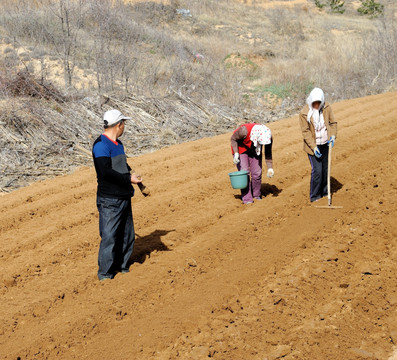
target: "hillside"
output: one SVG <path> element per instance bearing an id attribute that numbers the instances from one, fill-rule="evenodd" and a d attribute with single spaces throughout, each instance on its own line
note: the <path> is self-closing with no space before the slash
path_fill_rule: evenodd
<path id="1" fill-rule="evenodd" d="M 99 241 L 97 212 L 95 206 L 95 176 L 92 167 L 82 168 L 70 175 L 40 182 L 3 196 L 0 205 L 0 265 L 2 269 L 0 307 L 0 358 L 5 359 L 200 359 L 389 359 L 397 341 L 397 269 L 396 184 L 397 132 L 394 127 L 397 116 L 397 92 L 341 102 L 333 105 L 340 129 L 334 152 L 333 167 L 334 203 L 344 207 L 339 210 L 319 210 L 308 204 L 309 163 L 302 149 L 301 135 L 296 117 L 269 124 L 274 134 L 275 177 L 263 185 L 265 199 L 250 206 L 242 206 L 235 191 L 230 187 L 227 173 L 233 169 L 228 134 L 174 146 L 131 159 L 129 165 L 142 173 L 153 194 L 149 199 L 136 194 L 133 205 L 137 237 L 131 273 L 117 276 L 114 281 L 101 283 L 96 280 L 96 264 Z"/>
<path id="2" fill-rule="evenodd" d="M 320 9 L 311 0 L 243 0 L 192 1 L 188 0 L 128 1 L 3 0 L 0 5 L 0 157 L 0 195 L 40 180 L 71 172 L 79 166 L 90 164 L 89 152 L 95 135 L 101 128 L 101 116 L 111 107 L 118 107 L 134 118 L 134 125 L 125 138 L 126 145 L 134 150 L 129 155 L 147 153 L 166 146 L 228 132 L 241 122 L 271 122 L 297 114 L 309 91 L 315 86 L 321 86 L 330 102 L 395 91 L 397 75 L 397 34 L 395 0 L 379 0 L 385 9 L 376 17 L 360 16 L 357 10 L 361 2 L 345 1 L 343 14 L 333 12 L 328 5 Z"/>

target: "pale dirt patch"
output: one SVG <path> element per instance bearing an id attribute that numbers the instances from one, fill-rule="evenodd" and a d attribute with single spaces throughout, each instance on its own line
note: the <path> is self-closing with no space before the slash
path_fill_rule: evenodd
<path id="1" fill-rule="evenodd" d="M 397 360 L 397 349 L 396 347 L 392 354 L 388 359 L 389 360 Z"/>

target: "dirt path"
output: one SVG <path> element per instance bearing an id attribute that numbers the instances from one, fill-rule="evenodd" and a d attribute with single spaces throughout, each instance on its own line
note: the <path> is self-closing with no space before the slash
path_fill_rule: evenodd
<path id="1" fill-rule="evenodd" d="M 131 273 L 117 276 L 112 282 L 99 283 L 96 279 L 97 250 L 99 242 L 93 169 L 80 169 L 75 174 L 36 184 L 2 197 L 0 204 L 0 265 L 2 269 L 0 308 L 0 359 L 99 359 L 205 359 L 337 359 L 386 358 L 392 355 L 397 338 L 397 237 L 396 214 L 397 92 L 334 104 L 340 130 L 334 156 L 334 203 L 344 207 L 340 210 L 318 210 L 308 205 L 309 163 L 303 150 L 297 117 L 271 124 L 275 140 L 275 178 L 264 183 L 265 199 L 250 206 L 242 206 L 230 186 L 227 173 L 233 169 L 228 135 L 183 144 L 130 160 L 131 166 L 144 174 L 147 184 L 155 195 L 145 199 L 138 193 L 134 199 L 135 226 L 138 234 Z"/>

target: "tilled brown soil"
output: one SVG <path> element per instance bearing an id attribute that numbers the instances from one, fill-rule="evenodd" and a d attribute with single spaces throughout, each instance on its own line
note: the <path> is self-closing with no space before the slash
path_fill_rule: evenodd
<path id="1" fill-rule="evenodd" d="M 233 169 L 229 143 L 230 134 L 175 146 L 130 160 L 130 165 L 142 173 L 153 194 L 150 198 L 135 195 L 133 207 L 137 237 L 131 273 L 117 276 L 113 281 L 99 282 L 96 277 L 97 252 L 99 243 L 97 211 L 95 205 L 95 175 L 92 168 L 83 168 L 70 175 L 39 183 L 0 197 L 0 242 L 1 288 L 0 359 L 198 359 L 387 359 L 392 355 L 397 338 L 397 236 L 396 214 L 397 92 L 334 104 L 334 110 L 339 123 L 339 135 L 334 149 L 333 172 L 334 204 L 344 208 L 336 210 L 316 209 L 308 203 L 310 165 L 304 152 L 297 117 L 270 124 L 275 139 L 274 154 L 276 176 L 271 180 L 264 178 L 263 192 L 267 196 L 249 207 L 241 205 L 237 191 L 230 187 L 227 173 Z"/>

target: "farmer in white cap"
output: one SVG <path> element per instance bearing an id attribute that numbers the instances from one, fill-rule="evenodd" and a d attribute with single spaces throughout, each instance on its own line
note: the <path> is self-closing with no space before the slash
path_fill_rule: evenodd
<path id="1" fill-rule="evenodd" d="M 113 278 L 117 272 L 129 273 L 129 260 L 132 253 L 135 237 L 131 204 L 131 198 L 134 194 L 134 189 L 132 185 L 141 183 L 140 175 L 130 174 L 131 169 L 127 163 L 123 145 L 118 138 L 124 133 L 125 121 L 132 119 L 123 115 L 120 111 L 114 109 L 107 111 L 104 115 L 104 132 L 95 140 L 92 151 L 98 184 L 97 193 L 97 206 L 99 213 L 99 224 L 101 240 L 98 258 L 98 278 L 101 280 Z"/>
<path id="2" fill-rule="evenodd" d="M 245 170 L 250 172 L 250 180 L 247 188 L 241 190 L 242 200 L 244 204 L 249 204 L 253 203 L 254 199 L 261 200 L 262 165 L 262 145 L 265 145 L 265 159 L 268 170 L 266 175 L 271 179 L 274 175 L 272 156 L 272 147 L 273 139 L 270 129 L 264 125 L 252 123 L 242 125 L 237 129 L 235 130 L 231 138 L 231 144 L 234 164 L 236 164 L 238 170 Z"/>
<path id="3" fill-rule="evenodd" d="M 337 125 L 330 105 L 325 102 L 324 92 L 318 88 L 314 88 L 307 99 L 306 104 L 300 113 L 299 120 L 302 131 L 304 143 L 304 150 L 308 155 L 312 170 L 311 174 L 310 193 L 310 199 L 312 203 L 327 195 L 328 158 L 328 146 L 334 146 L 337 133 Z"/>

